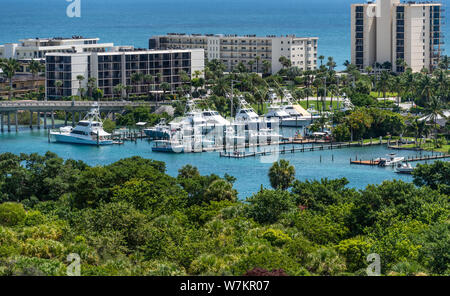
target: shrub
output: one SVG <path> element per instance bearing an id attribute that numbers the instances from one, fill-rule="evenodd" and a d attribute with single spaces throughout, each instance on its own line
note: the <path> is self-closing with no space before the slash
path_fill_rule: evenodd
<path id="1" fill-rule="evenodd" d="M 7 202 L 0 204 L 0 225 L 10 226 L 14 226 L 19 224 L 23 222 L 26 216 L 26 213 L 24 209 L 22 204 L 10 202 Z"/>
<path id="2" fill-rule="evenodd" d="M 289 236 L 282 231 L 273 229 L 268 229 L 262 234 L 262 238 L 266 239 L 268 241 L 274 246 L 280 247 L 289 242 L 292 240 Z"/>

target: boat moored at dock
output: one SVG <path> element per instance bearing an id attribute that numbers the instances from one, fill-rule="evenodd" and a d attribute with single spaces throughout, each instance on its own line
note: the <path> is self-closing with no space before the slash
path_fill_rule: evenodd
<path id="1" fill-rule="evenodd" d="M 83 120 L 80 121 L 74 128 L 66 126 L 59 129 L 55 130 L 49 132 L 49 141 L 52 136 L 56 142 L 65 143 L 77 144 L 90 145 L 110 145 L 115 144 L 110 134 L 103 130 L 103 124 L 100 117 L 100 113 L 98 104 L 94 104 L 93 107 Z"/>

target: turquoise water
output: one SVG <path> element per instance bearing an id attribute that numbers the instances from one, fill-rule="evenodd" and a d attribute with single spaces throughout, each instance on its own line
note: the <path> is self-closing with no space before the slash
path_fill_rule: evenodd
<path id="1" fill-rule="evenodd" d="M 138 140 L 137 143 L 127 142 L 123 145 L 97 147 L 52 143 L 48 143 L 46 131 L 33 130 L 16 133 L 0 133 L 0 153 L 8 152 L 17 153 L 36 153 L 43 154 L 47 151 L 51 151 L 66 159 L 70 158 L 84 161 L 90 165 L 105 165 L 127 157 L 136 156 L 163 161 L 166 163 L 168 175 L 176 176 L 178 169 L 187 164 L 191 164 L 198 167 L 201 174 L 209 174 L 214 173 L 222 176 L 226 173 L 237 178 L 235 185 L 242 199 L 249 196 L 260 189 L 261 184 L 266 187 L 270 186 L 267 174 L 272 162 L 276 160 L 272 158 L 267 159 L 261 158 L 231 159 L 219 157 L 218 152 L 207 153 L 172 154 L 156 153 L 152 152 L 150 143 L 145 140 Z M 395 174 L 391 168 L 369 167 L 349 164 L 349 158 L 372 159 L 383 156 L 393 151 L 386 149 L 383 145 L 364 148 L 346 148 L 334 150 L 280 154 L 279 157 L 290 161 L 296 168 L 296 176 L 299 180 L 329 178 L 339 178 L 346 177 L 350 182 L 349 186 L 361 189 L 370 184 L 378 184 L 384 180 L 399 179 L 410 181 L 410 176 Z M 412 156 L 417 154 L 411 151 L 399 151 L 398 156 Z"/>
<path id="2" fill-rule="evenodd" d="M 366 2 L 362 0 L 230 0 L 226 1 L 220 0 L 81 0 L 81 18 L 68 18 L 65 13 L 68 3 L 64 0 L 0 0 L 0 43 L 15 42 L 19 39 L 26 38 L 82 35 L 92 37 L 100 37 L 102 42 L 113 42 L 120 45 L 127 44 L 147 48 L 149 37 L 156 34 L 165 34 L 169 32 L 204 33 L 245 34 L 265 35 L 270 34 L 295 34 L 299 36 L 319 36 L 319 55 L 334 56 L 340 69 L 345 60 L 350 60 L 350 4 Z M 446 34 L 446 43 L 449 44 L 449 34 Z"/>

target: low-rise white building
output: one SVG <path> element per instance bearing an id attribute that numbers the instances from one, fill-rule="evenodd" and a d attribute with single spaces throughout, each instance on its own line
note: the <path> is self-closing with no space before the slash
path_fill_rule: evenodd
<path id="1" fill-rule="evenodd" d="M 45 54 L 49 53 L 98 52 L 106 52 L 114 49 L 114 43 L 98 43 L 99 38 L 84 38 L 80 36 L 74 36 L 70 38 L 54 37 L 56 38 L 40 38 L 19 40 L 21 43 L 8 43 L 0 46 L 0 58 L 23 60 L 29 60 L 36 59 L 34 60 L 45 59 Z"/>
<path id="2" fill-rule="evenodd" d="M 313 70 L 317 68 L 317 61 L 318 37 L 297 37 L 294 35 L 257 37 L 256 35 L 247 35 L 243 36 L 233 35 L 221 35 L 206 34 L 208 35 L 195 34 L 189 35 L 181 33 L 170 33 L 165 35 L 151 37 L 149 41 L 149 49 L 189 49 L 200 48 L 205 50 L 205 57 L 209 60 L 219 59 L 227 66 L 226 72 L 231 72 L 239 63 L 243 63 L 247 67 L 250 72 L 265 73 L 265 68 L 264 64 L 270 63 L 270 67 L 268 72 L 274 74 L 283 68 L 279 60 L 282 55 L 291 61 L 292 66 L 297 67 L 303 70 Z"/>

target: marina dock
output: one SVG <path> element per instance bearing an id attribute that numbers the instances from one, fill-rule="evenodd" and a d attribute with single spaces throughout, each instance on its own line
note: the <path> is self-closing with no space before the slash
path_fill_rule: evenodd
<path id="1" fill-rule="evenodd" d="M 422 161 L 433 160 L 450 158 L 450 154 L 440 154 L 436 155 L 416 156 L 411 156 L 405 157 L 405 162 L 413 162 Z M 381 161 L 373 160 L 359 160 L 355 159 L 355 160 L 350 159 L 350 164 L 361 165 L 374 166 L 378 166 L 380 162 Z"/>

